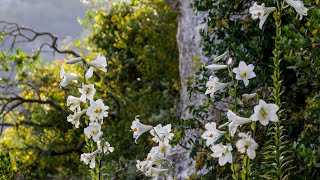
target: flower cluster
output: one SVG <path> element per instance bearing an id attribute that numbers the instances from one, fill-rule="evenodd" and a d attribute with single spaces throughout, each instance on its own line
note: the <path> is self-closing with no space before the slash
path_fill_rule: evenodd
<path id="1" fill-rule="evenodd" d="M 152 140 L 158 145 L 153 147 L 152 147 L 145 160 L 141 161 L 137 160 L 137 166 L 136 164 L 137 169 L 143 173 L 148 177 L 152 177 L 156 179 L 161 176 L 167 179 L 173 179 L 172 172 L 172 167 L 168 157 L 171 153 L 172 147 L 169 143 L 174 135 L 171 131 L 171 124 L 164 126 L 160 124 L 154 127 L 149 125 L 142 124 L 138 118 L 140 116 L 136 116 L 134 121 L 132 122 L 131 129 L 133 132 L 133 139 L 134 137 L 137 144 L 137 140 L 140 136 L 142 134 L 150 130 L 150 134 L 153 136 Z"/>
<path id="2" fill-rule="evenodd" d="M 233 145 L 235 146 L 239 153 L 247 155 L 250 159 L 254 159 L 256 156 L 256 152 L 258 145 L 253 138 L 251 132 L 244 133 L 239 131 L 239 129 L 242 125 L 251 123 L 255 121 L 260 121 L 261 124 L 265 126 L 271 121 L 275 122 L 279 121 L 276 113 L 280 108 L 275 104 L 268 104 L 263 100 L 260 99 L 258 104 L 253 108 L 253 114 L 248 118 L 241 117 L 229 109 L 226 115 L 229 121 L 218 128 L 228 127 L 227 131 L 218 130 L 215 122 L 210 122 L 205 125 L 206 130 L 201 136 L 206 142 L 206 146 L 210 148 L 212 152 L 211 156 L 219 159 L 218 161 L 220 166 L 224 166 L 227 162 L 232 163 L 234 162 L 232 152 L 234 150 Z M 251 64 L 247 65 L 244 61 L 240 61 L 238 67 L 233 68 L 232 71 L 236 76 L 231 78 L 239 81 L 243 81 L 245 87 L 249 86 L 249 80 L 256 77 L 256 75 L 253 70 L 254 70 L 254 66 Z M 222 83 L 218 82 L 218 78 L 211 76 L 207 84 L 207 90 L 204 94 L 210 94 L 210 97 L 213 97 L 213 94 L 218 91 L 223 89 L 232 83 Z M 258 96 L 257 92 L 250 94 L 243 94 L 242 98 L 248 101 Z M 224 143 L 225 141 L 221 138 L 225 136 L 231 141 L 229 143 Z M 236 133 L 238 138 L 233 144 L 232 141 L 236 137 Z M 227 66 L 232 66 L 229 62 Z M 231 71 L 231 68 L 228 69 Z M 228 73 L 232 76 L 232 74 Z"/>
<path id="3" fill-rule="evenodd" d="M 253 20 L 258 19 L 260 20 L 259 27 L 261 30 L 265 22 L 270 13 L 276 10 L 276 8 L 274 7 L 265 7 L 265 4 L 258 5 L 255 1 L 252 7 L 250 7 L 249 12 L 250 13 Z M 295 10 L 299 15 L 299 20 L 302 20 L 303 16 L 307 16 L 308 8 L 305 7 L 303 3 L 299 0 L 285 0 L 285 1 L 288 5 L 286 6 L 282 8 L 284 8 L 288 6 L 289 5 L 290 6 L 294 8 Z"/>
<path id="4" fill-rule="evenodd" d="M 94 84 L 87 84 L 83 83 L 81 88 L 78 88 L 79 93 L 81 94 L 79 98 L 71 95 L 67 97 L 67 105 L 73 113 L 67 117 L 67 121 L 73 124 L 76 128 L 80 128 L 80 120 L 83 115 L 87 115 L 89 121 L 88 126 L 84 129 L 84 133 L 87 138 L 92 140 L 97 143 L 97 149 L 90 153 L 85 153 L 81 154 L 80 160 L 87 164 L 91 168 L 95 168 L 96 155 L 100 153 L 107 154 L 114 151 L 114 148 L 107 142 L 102 138 L 103 132 L 101 131 L 101 127 L 103 123 L 103 119 L 108 116 L 109 107 L 104 104 L 102 99 L 93 100 L 96 92 Z M 105 57 L 99 55 L 97 59 L 91 62 L 87 63 L 87 65 L 89 68 L 85 75 L 86 80 L 92 76 L 94 69 L 98 69 L 106 73 L 106 69 L 107 63 Z M 79 76 L 73 73 L 66 73 L 62 66 L 60 75 L 63 80 L 60 84 L 61 87 L 65 87 L 76 80 L 80 79 Z M 83 58 L 75 58 L 67 61 L 67 64 L 73 64 L 81 61 Z M 87 109 L 82 109 L 82 107 L 87 107 Z"/>

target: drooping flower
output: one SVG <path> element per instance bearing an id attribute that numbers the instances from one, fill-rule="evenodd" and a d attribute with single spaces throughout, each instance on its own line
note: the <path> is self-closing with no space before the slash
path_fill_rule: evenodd
<path id="1" fill-rule="evenodd" d="M 147 161 L 148 161 L 152 164 L 157 164 L 167 159 L 164 155 L 166 153 L 163 151 L 167 151 L 167 149 L 162 150 L 163 153 L 160 152 L 159 149 L 160 151 L 160 146 L 155 146 L 157 147 L 152 147 L 152 148 L 148 154 L 147 157 Z"/>
<path id="2" fill-rule="evenodd" d="M 266 126 L 269 122 L 269 120 L 273 122 L 275 122 L 279 121 L 277 114 L 276 114 L 280 107 L 275 104 L 271 104 L 273 103 L 268 104 L 264 101 L 260 99 L 259 102 L 259 104 L 254 107 L 254 113 L 255 114 L 251 115 L 250 119 L 254 121 L 258 121 L 259 120 L 262 125 Z"/>
<path id="3" fill-rule="evenodd" d="M 270 13 L 274 11 L 275 10 L 277 9 L 274 7 L 265 7 L 265 6 L 264 2 L 262 5 L 258 5 L 256 1 L 251 8 L 250 6 L 249 12 L 252 16 L 253 21 L 254 20 L 258 18 L 260 19 L 259 28 L 262 29 L 262 27 Z"/>
<path id="4" fill-rule="evenodd" d="M 67 86 L 70 83 L 77 80 L 79 78 L 76 74 L 72 73 L 67 73 L 65 72 L 63 67 L 61 67 L 60 76 L 60 78 L 63 80 L 60 82 L 60 86 L 63 87 Z"/>
<path id="5" fill-rule="evenodd" d="M 245 86 L 248 86 L 249 82 L 249 79 L 251 79 L 255 77 L 256 77 L 256 75 L 253 71 L 254 67 L 252 64 L 247 65 L 244 61 L 240 61 L 238 68 L 234 68 L 233 71 L 236 75 L 236 79 L 238 80 L 242 80 L 244 82 Z"/>
<path id="6" fill-rule="evenodd" d="M 93 84 L 89 84 L 89 85 L 82 84 L 82 88 L 78 88 L 79 92 L 83 95 L 81 95 L 80 99 L 82 102 L 86 102 L 86 99 L 91 100 L 93 100 L 93 98 L 96 92 L 96 89 L 95 89 Z"/>
<path id="7" fill-rule="evenodd" d="M 227 83 L 222 83 L 218 81 L 220 80 L 216 77 L 211 76 L 210 75 L 209 80 L 206 84 L 207 89 L 208 88 L 205 93 L 206 94 L 210 94 L 211 99 L 212 98 L 214 97 L 214 93 L 220 90 L 223 90 L 227 85 Z"/>
<path id="8" fill-rule="evenodd" d="M 84 129 L 84 132 L 86 136 L 87 136 L 90 140 L 91 136 L 94 141 L 95 142 L 99 141 L 99 139 L 103 134 L 103 132 L 101 130 L 101 125 L 98 123 L 93 122 L 89 123 L 89 126 Z"/>
<path id="9" fill-rule="evenodd" d="M 201 137 L 204 139 L 206 139 L 206 146 L 208 146 L 208 147 L 212 145 L 224 134 L 226 133 L 223 131 L 221 131 L 216 128 L 216 123 L 214 122 L 210 122 L 212 123 L 207 123 L 205 126 L 205 127 L 207 131 L 205 131 L 203 135 Z"/>
<path id="10" fill-rule="evenodd" d="M 238 127 L 244 124 L 252 122 L 252 120 L 248 118 L 243 118 L 238 116 L 230 110 L 228 110 L 227 115 L 228 119 L 230 123 L 228 124 L 230 135 L 233 137 L 234 136 L 236 131 Z"/>
<path id="11" fill-rule="evenodd" d="M 97 58 L 93 61 L 86 64 L 89 66 L 90 66 L 90 67 L 86 73 L 85 76 L 86 79 L 90 79 L 88 78 L 92 77 L 93 72 L 95 68 L 100 70 L 104 72 L 108 72 L 107 71 L 106 67 L 107 65 L 106 57 L 99 54 Z"/>
<path id="12" fill-rule="evenodd" d="M 215 145 L 211 147 L 211 149 L 213 152 L 214 153 L 210 155 L 213 157 L 219 158 L 219 164 L 220 166 L 224 166 L 227 162 L 231 163 L 233 162 L 232 158 L 232 154 L 231 152 L 233 149 L 231 145 L 230 144 L 224 145 L 220 144 Z"/>
<path id="13" fill-rule="evenodd" d="M 246 153 L 250 159 L 254 159 L 256 156 L 256 152 L 254 151 L 258 148 L 258 144 L 255 141 L 251 136 L 251 132 L 247 132 L 249 133 L 239 133 L 239 137 L 243 138 L 237 141 L 236 146 L 239 152 L 243 154 Z"/>
<path id="14" fill-rule="evenodd" d="M 79 121 L 81 116 L 86 112 L 86 109 L 83 110 L 79 112 L 74 112 L 74 114 L 71 114 L 67 117 L 67 121 L 73 124 L 73 126 L 74 124 L 76 128 L 79 128 L 80 121 Z"/>
<path id="15" fill-rule="evenodd" d="M 224 69 L 227 68 L 227 65 L 213 64 L 206 66 L 206 69 L 215 71 L 216 70 Z"/>
<path id="16" fill-rule="evenodd" d="M 102 152 L 102 151 L 106 154 L 112 153 L 114 151 L 114 147 L 111 147 L 109 143 L 108 142 L 104 142 L 104 144 L 102 144 L 102 141 L 97 141 L 97 146 L 99 151 Z"/>
<path id="17" fill-rule="evenodd" d="M 137 143 L 137 139 L 138 139 L 140 135 L 152 129 L 153 127 L 154 126 L 146 125 L 145 125 L 141 123 L 140 122 L 138 118 L 140 116 L 136 116 L 134 121 L 132 122 L 131 129 L 134 133 L 133 134 L 133 138 L 135 138 L 135 143 Z"/>
<path id="18" fill-rule="evenodd" d="M 99 151 L 97 150 L 91 153 L 85 153 L 81 154 L 80 161 L 82 161 L 87 165 L 90 163 L 89 167 L 92 169 L 95 168 L 95 157 Z"/>
<path id="19" fill-rule="evenodd" d="M 81 111 L 80 105 L 81 101 L 80 98 L 75 97 L 70 95 L 69 97 L 68 95 L 67 101 L 67 105 L 70 109 L 70 110 L 74 112 L 75 111 Z"/>
<path id="20" fill-rule="evenodd" d="M 285 0 L 287 4 L 294 8 L 297 13 L 298 13 L 300 17 L 299 16 L 299 20 L 302 20 L 303 16 L 307 16 L 308 8 L 305 7 L 302 1 L 298 0 Z"/>
<path id="21" fill-rule="evenodd" d="M 107 110 L 109 110 L 109 107 L 104 105 L 103 101 L 101 99 L 97 99 L 96 101 L 91 100 L 90 103 L 90 105 L 87 110 L 87 114 L 89 117 L 90 121 L 95 121 L 96 119 L 100 120 L 101 125 L 103 123 L 103 119 L 104 117 L 108 117 L 108 113 Z"/>
<path id="22" fill-rule="evenodd" d="M 169 124 L 165 126 L 163 126 L 163 128 L 161 124 L 158 124 L 157 126 L 153 128 L 150 132 L 154 137 L 153 136 L 152 140 L 157 143 L 160 142 L 162 142 L 166 144 L 169 144 L 169 142 L 172 138 L 174 135 L 174 134 L 169 132 L 171 132 L 171 124 Z"/>

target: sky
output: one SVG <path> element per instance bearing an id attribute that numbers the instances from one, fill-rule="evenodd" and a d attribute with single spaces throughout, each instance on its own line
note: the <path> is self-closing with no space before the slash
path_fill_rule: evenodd
<path id="1" fill-rule="evenodd" d="M 1 3 L 0 8 L 0 21 L 3 20 L 17 23 L 24 26 L 32 28 L 37 31 L 44 32 L 49 32 L 57 35 L 60 39 L 64 39 L 71 42 L 75 38 L 77 38 L 86 34 L 82 26 L 78 22 L 78 18 L 84 18 L 87 7 L 78 0 L 0 0 Z M 39 43 L 34 43 L 34 44 L 26 46 L 26 51 L 31 51 L 38 48 Z M 56 56 L 51 58 L 57 58 Z"/>

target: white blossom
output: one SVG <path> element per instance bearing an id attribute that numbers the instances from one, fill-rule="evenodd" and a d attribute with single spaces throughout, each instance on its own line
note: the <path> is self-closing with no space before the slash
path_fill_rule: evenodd
<path id="1" fill-rule="evenodd" d="M 222 55 L 216 57 L 216 59 L 215 57 L 213 61 L 216 62 L 220 61 L 221 59 L 225 59 L 227 57 L 228 53 L 228 51 L 227 51 L 222 54 Z"/>
<path id="2" fill-rule="evenodd" d="M 84 129 L 84 132 L 86 136 L 87 136 L 90 140 L 91 136 L 94 141 L 95 142 L 99 141 L 99 139 L 103 134 L 103 132 L 101 130 L 101 125 L 98 123 L 93 122 L 89 123 L 89 126 Z"/>
<path id="3" fill-rule="evenodd" d="M 80 121 L 79 121 L 81 116 L 86 112 L 86 108 L 85 110 L 83 110 L 79 112 L 74 112 L 74 114 L 70 114 L 67 118 L 67 121 L 73 124 L 73 126 L 74 124 L 76 128 L 79 128 Z"/>
<path id="4" fill-rule="evenodd" d="M 140 135 L 152 129 L 153 127 L 149 125 L 145 125 L 141 123 L 140 122 L 138 118 L 140 116 L 136 116 L 134 121 L 132 122 L 131 129 L 134 133 L 133 134 L 133 138 L 135 138 L 135 143 L 137 143 L 137 139 L 138 139 Z"/>
<path id="5" fill-rule="evenodd" d="M 161 127 L 163 126 L 160 124 L 157 125 L 157 126 L 153 128 L 150 132 L 154 137 L 153 136 L 152 140 L 157 143 L 160 142 L 164 142 L 165 144 L 169 144 L 169 142 L 172 138 L 174 135 L 174 134 L 169 132 L 171 132 L 171 124 L 169 124 L 165 126 Z"/>
<path id="6" fill-rule="evenodd" d="M 298 13 L 300 17 L 299 16 L 299 20 L 302 20 L 303 16 L 307 16 L 308 8 L 305 7 L 302 1 L 298 0 L 285 0 L 287 4 L 294 8 L 297 13 Z"/>
<path id="7" fill-rule="evenodd" d="M 210 122 L 212 123 L 207 123 L 205 126 L 206 130 L 201 137 L 206 140 L 206 146 L 208 146 L 208 147 L 212 145 L 224 134 L 226 133 L 223 131 L 221 131 L 216 128 L 216 123 L 214 122 Z"/>
<path id="8" fill-rule="evenodd" d="M 63 80 L 60 82 L 60 86 L 63 87 L 67 86 L 70 83 L 77 80 L 79 78 L 76 74 L 72 73 L 67 73 L 65 72 L 63 67 L 61 67 L 60 76 L 60 78 Z"/>
<path id="9" fill-rule="evenodd" d="M 103 142 L 101 141 L 97 141 L 97 145 L 98 149 L 100 152 L 104 152 L 106 154 L 112 153 L 114 151 L 114 147 L 111 147 L 109 143 L 108 142 L 104 142 L 104 144 L 100 144 Z"/>
<path id="10" fill-rule="evenodd" d="M 230 110 L 228 110 L 227 115 L 229 122 L 230 122 L 228 126 L 229 128 L 230 135 L 233 137 L 234 136 L 236 131 L 238 127 L 244 124 L 252 122 L 252 120 L 248 118 L 243 118 L 238 116 Z"/>
<path id="11" fill-rule="evenodd" d="M 249 82 L 249 79 L 251 79 L 255 77 L 256 77 L 256 75 L 253 71 L 254 67 L 252 64 L 247 65 L 244 61 L 240 61 L 239 65 L 238 67 L 233 69 L 233 71 L 236 75 L 236 79 L 238 80 L 242 80 L 244 82 L 245 86 L 248 86 Z"/>
<path id="12" fill-rule="evenodd" d="M 275 104 L 271 104 L 273 103 L 268 104 L 264 101 L 260 99 L 259 102 L 259 104 L 254 107 L 254 113 L 255 114 L 251 115 L 250 119 L 254 121 L 258 121 L 259 120 L 262 125 L 266 126 L 269 122 L 269 120 L 273 122 L 278 122 L 279 120 L 277 114 L 276 114 L 280 107 Z"/>
<path id="13" fill-rule="evenodd" d="M 265 6 L 264 2 L 262 5 L 258 5 L 256 1 L 251 8 L 250 6 L 249 12 L 252 16 L 253 21 L 254 20 L 258 18 L 260 19 L 259 28 L 262 29 L 262 27 L 270 13 L 274 11 L 275 10 L 277 9 L 274 7 L 265 7 Z"/>
<path id="14" fill-rule="evenodd" d="M 94 69 L 98 69 L 104 72 L 108 72 L 107 71 L 106 67 L 107 65 L 106 57 L 99 54 L 97 58 L 93 61 L 86 64 L 89 66 L 90 66 L 90 67 L 86 73 L 85 76 L 86 79 L 88 79 L 93 76 L 92 75 L 94 70 Z"/>
<path id="15" fill-rule="evenodd" d="M 222 83 L 218 81 L 220 80 L 216 77 L 211 76 L 210 75 L 209 80 L 206 84 L 207 89 L 208 88 L 205 93 L 206 94 L 210 94 L 211 99 L 212 98 L 214 97 L 214 93 L 220 90 L 223 90 L 227 85 L 227 83 Z"/>
<path id="16" fill-rule="evenodd" d="M 67 105 L 70 109 L 70 110 L 74 112 L 75 111 L 81 111 L 80 105 L 81 101 L 80 98 L 75 97 L 70 95 L 69 97 L 68 95 L 67 101 Z"/>
<path id="17" fill-rule="evenodd" d="M 243 154 L 246 153 L 250 159 L 254 159 L 256 156 L 256 152 L 254 151 L 258 148 L 258 144 L 255 141 L 251 136 L 251 132 L 247 132 L 249 133 L 239 133 L 239 137 L 243 138 L 237 141 L 236 146 L 239 152 Z"/>
<path id="18" fill-rule="evenodd" d="M 232 158 L 232 154 L 231 152 L 233 149 L 231 145 L 230 144 L 224 145 L 220 144 L 215 145 L 211 147 L 213 154 L 210 155 L 213 157 L 219 158 L 219 164 L 220 166 L 224 166 L 227 162 L 231 163 L 233 162 Z"/>
<path id="19" fill-rule="evenodd" d="M 96 89 L 95 89 L 93 84 L 89 84 L 89 85 L 82 84 L 82 88 L 78 88 L 78 89 L 81 94 L 80 100 L 85 103 L 86 101 L 86 99 L 91 100 L 93 100 L 93 98 L 96 92 Z"/>
<path id="20" fill-rule="evenodd" d="M 100 99 L 99 99 L 95 101 L 92 100 L 90 101 L 90 105 L 87 110 L 87 113 L 86 113 L 89 117 L 90 121 L 95 121 L 96 119 L 100 120 L 101 124 L 103 123 L 103 119 L 104 117 L 108 117 L 108 113 L 107 110 L 109 110 L 109 107 L 104 105 L 103 101 Z"/>
<path id="21" fill-rule="evenodd" d="M 97 150 L 91 153 L 85 153 L 81 154 L 80 161 L 83 161 L 86 165 L 91 164 L 88 166 L 92 169 L 95 168 L 95 158 L 96 154 L 100 151 Z"/>

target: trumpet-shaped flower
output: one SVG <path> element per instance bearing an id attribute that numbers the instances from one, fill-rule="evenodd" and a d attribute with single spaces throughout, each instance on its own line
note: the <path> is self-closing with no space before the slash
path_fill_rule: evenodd
<path id="1" fill-rule="evenodd" d="M 152 129 L 153 127 L 149 125 L 145 125 L 141 123 L 140 122 L 138 118 L 140 116 L 136 116 L 134 121 L 132 122 L 131 129 L 133 132 L 133 138 L 135 138 L 135 143 L 137 143 L 137 139 L 138 139 L 140 135 Z"/>
<path id="2" fill-rule="evenodd" d="M 91 153 L 85 153 L 81 154 L 80 162 L 81 161 L 83 161 L 86 165 L 91 164 L 88 166 L 92 169 L 95 168 L 95 157 L 99 151 L 97 150 Z"/>
<path id="3" fill-rule="evenodd" d="M 205 93 L 206 94 L 210 94 L 211 99 L 212 98 L 214 97 L 214 93 L 220 90 L 223 90 L 227 85 L 227 83 L 222 83 L 218 81 L 220 80 L 216 77 L 211 76 L 210 75 L 209 80 L 206 84 L 207 89 L 208 88 Z"/>
<path id="4" fill-rule="evenodd" d="M 308 8 L 305 7 L 302 1 L 298 0 L 285 0 L 287 4 L 294 8 L 297 13 L 298 13 L 300 17 L 299 16 L 299 20 L 302 20 L 303 16 L 307 16 Z"/>
<path id="5" fill-rule="evenodd" d="M 251 115 L 250 119 L 254 121 L 258 121 L 259 120 L 262 125 L 266 126 L 269 122 L 269 120 L 273 122 L 275 122 L 279 121 L 277 114 L 276 114 L 280 107 L 275 104 L 268 104 L 264 101 L 260 99 L 259 102 L 259 104 L 254 107 L 254 113 L 255 114 Z"/>
<path id="6" fill-rule="evenodd" d="M 238 127 L 244 124 L 252 122 L 252 120 L 248 118 L 243 118 L 238 116 L 230 110 L 228 110 L 227 115 L 229 122 L 230 122 L 228 126 L 229 127 L 230 135 L 233 137 Z"/>
<path id="7" fill-rule="evenodd" d="M 151 162 L 151 164 L 157 164 L 167 159 L 165 158 L 164 153 L 162 153 L 158 150 L 160 150 L 160 146 L 155 146 L 157 147 L 152 147 L 152 148 L 148 154 L 147 157 L 147 161 Z"/>
<path id="8" fill-rule="evenodd" d="M 97 58 L 93 61 L 86 64 L 89 66 L 90 66 L 90 67 L 86 73 L 85 76 L 86 79 L 90 79 L 88 78 L 92 77 L 93 72 L 95 68 L 100 70 L 104 72 L 108 72 L 107 71 L 106 67 L 107 65 L 106 57 L 99 54 Z"/>
<path id="9" fill-rule="evenodd" d="M 254 20 L 259 18 L 260 19 L 259 28 L 262 29 L 262 27 L 270 13 L 274 11 L 275 10 L 277 9 L 274 7 L 265 7 L 265 6 L 264 2 L 262 5 L 258 5 L 256 1 L 251 8 L 250 6 L 249 12 L 252 16 L 253 21 Z"/>
<path id="10" fill-rule="evenodd" d="M 216 70 L 224 69 L 227 68 L 227 65 L 213 64 L 206 66 L 206 69 L 215 71 Z"/>
<path id="11" fill-rule="evenodd" d="M 104 152 L 106 154 L 112 153 L 114 151 L 114 147 L 111 147 L 109 143 L 108 142 L 104 142 L 104 144 L 102 144 L 102 141 L 97 141 L 97 145 L 98 149 L 100 152 Z"/>
<path id="12" fill-rule="evenodd" d="M 172 138 L 174 135 L 174 134 L 169 132 L 171 132 L 171 124 L 169 124 L 165 126 L 163 126 L 163 128 L 161 124 L 158 124 L 157 126 L 153 128 L 150 132 L 154 137 L 153 136 L 152 140 L 157 143 L 160 142 L 162 142 L 166 144 L 169 144 L 169 142 Z"/>
<path id="13" fill-rule="evenodd" d="M 89 84 L 89 85 L 82 84 L 82 88 L 78 88 L 79 92 L 83 95 L 81 95 L 80 99 L 82 102 L 86 102 L 86 99 L 91 100 L 93 100 L 93 98 L 96 92 L 96 89 L 95 89 L 93 84 Z"/>
<path id="14" fill-rule="evenodd" d="M 231 163 L 233 162 L 232 158 L 232 154 L 231 152 L 233 149 L 231 145 L 229 144 L 225 145 L 227 146 L 220 144 L 218 144 L 213 146 L 212 145 L 211 149 L 213 152 L 214 153 L 210 155 L 213 157 L 219 158 L 219 164 L 220 166 L 224 166 L 227 162 Z"/>
<path id="15" fill-rule="evenodd" d="M 69 97 L 68 95 L 67 101 L 67 105 L 70 109 L 70 110 L 74 112 L 75 111 L 81 111 L 80 105 L 81 101 L 80 98 L 75 97 L 70 95 Z"/>
<path id="16" fill-rule="evenodd" d="M 91 122 L 90 124 L 89 122 L 89 126 L 84 129 L 84 132 L 86 136 L 87 136 L 90 140 L 91 136 L 94 141 L 95 142 L 99 141 L 99 139 L 103 134 L 103 132 L 101 130 L 101 125 L 98 123 Z"/>
<path id="17" fill-rule="evenodd" d="M 225 135 L 225 132 L 223 131 L 221 131 L 216 128 L 216 123 L 214 122 L 210 122 L 212 123 L 207 123 L 205 126 L 205 127 L 207 131 L 205 131 L 203 135 L 201 137 L 206 140 L 206 146 L 210 146 L 214 144 L 224 133 Z"/>
<path id="18" fill-rule="evenodd" d="M 80 121 L 79 121 L 81 116 L 86 112 L 86 108 L 85 110 L 83 110 L 79 112 L 74 112 L 74 114 L 70 114 L 67 118 L 67 121 L 73 124 L 73 126 L 74 124 L 76 128 L 79 128 Z"/>
<path id="19" fill-rule="evenodd" d="M 239 133 L 239 137 L 243 138 L 239 140 L 238 140 L 236 144 L 236 146 L 239 152 L 242 153 L 246 153 L 250 159 L 254 159 L 256 156 L 256 152 L 254 151 L 258 148 L 258 144 L 255 141 L 251 136 L 251 132 L 247 132 L 249 133 Z"/>
<path id="20" fill-rule="evenodd" d="M 247 65 L 245 62 L 241 61 L 240 60 L 239 66 L 238 68 L 234 68 L 233 71 L 236 75 L 236 79 L 238 80 L 242 80 L 244 82 L 245 86 L 248 86 L 249 82 L 249 79 L 251 79 L 255 77 L 256 77 L 256 75 L 253 71 L 254 67 L 252 64 Z"/>
<path id="21" fill-rule="evenodd" d="M 60 78 L 63 80 L 60 82 L 60 86 L 63 87 L 67 86 L 70 82 L 76 81 L 79 77 L 76 74 L 72 73 L 67 73 L 65 72 L 63 67 L 61 67 L 60 76 Z"/>
<path id="22" fill-rule="evenodd" d="M 95 121 L 96 119 L 100 120 L 101 125 L 103 122 L 103 118 L 108 116 L 108 114 L 107 110 L 109 110 L 109 107 L 104 105 L 103 101 L 100 99 L 99 99 L 95 101 L 91 100 L 90 103 L 90 105 L 87 110 L 87 114 L 89 117 L 90 121 Z"/>

